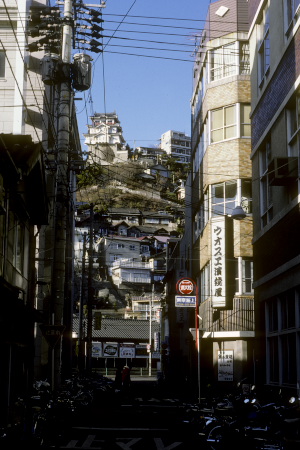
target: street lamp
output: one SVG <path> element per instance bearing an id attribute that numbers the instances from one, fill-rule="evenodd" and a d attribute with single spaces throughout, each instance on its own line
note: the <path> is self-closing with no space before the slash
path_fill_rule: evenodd
<path id="1" fill-rule="evenodd" d="M 230 217 L 235 220 L 241 220 L 245 218 L 246 216 L 246 214 L 242 206 L 238 205 L 232 210 L 232 214 L 228 217 Z"/>

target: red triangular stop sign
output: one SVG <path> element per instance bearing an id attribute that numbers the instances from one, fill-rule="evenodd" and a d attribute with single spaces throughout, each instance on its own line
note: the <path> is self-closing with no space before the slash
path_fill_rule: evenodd
<path id="1" fill-rule="evenodd" d="M 65 325 L 49 325 L 41 324 L 40 327 L 41 330 L 43 335 L 47 341 L 47 342 L 51 348 L 54 348 L 56 344 L 57 344 L 65 329 Z"/>

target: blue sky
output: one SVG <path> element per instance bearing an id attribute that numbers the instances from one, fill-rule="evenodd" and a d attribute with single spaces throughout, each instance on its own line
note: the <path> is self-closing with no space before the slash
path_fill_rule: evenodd
<path id="1" fill-rule="evenodd" d="M 103 15 L 103 53 L 89 53 L 93 59 L 93 82 L 91 90 L 83 92 L 77 92 L 75 96 L 84 99 L 76 102 L 81 143 L 85 142 L 82 134 L 88 131 L 86 126 L 90 121 L 89 117 L 95 112 L 114 112 L 118 115 L 126 142 L 132 147 L 143 146 L 158 146 L 161 134 L 171 129 L 184 132 L 190 136 L 190 102 L 192 91 L 193 54 L 196 34 L 200 34 L 205 20 L 210 1 L 204 0 L 189 0 L 185 2 L 180 0 L 106 0 L 106 7 L 102 9 Z M 84 3 L 99 5 L 99 0 L 91 0 Z M 84 144 L 82 150 L 88 150 Z"/>

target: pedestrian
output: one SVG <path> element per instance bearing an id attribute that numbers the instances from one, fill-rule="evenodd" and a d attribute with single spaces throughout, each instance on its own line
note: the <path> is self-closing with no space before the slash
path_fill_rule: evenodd
<path id="1" fill-rule="evenodd" d="M 123 391 L 127 393 L 130 387 L 131 381 L 130 374 L 130 370 L 129 366 L 125 365 L 123 368 L 122 373 L 122 383 Z"/>
<path id="2" fill-rule="evenodd" d="M 116 370 L 115 377 L 115 389 L 119 391 L 122 389 L 122 370 L 120 366 L 118 366 Z"/>

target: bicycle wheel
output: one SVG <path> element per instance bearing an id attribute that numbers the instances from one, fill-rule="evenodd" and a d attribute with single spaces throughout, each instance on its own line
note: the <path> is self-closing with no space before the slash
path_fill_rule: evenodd
<path id="1" fill-rule="evenodd" d="M 206 440 L 209 446 L 212 450 L 217 450 L 221 449 L 224 444 L 224 427 L 220 425 L 215 425 L 208 433 L 207 438 Z"/>

